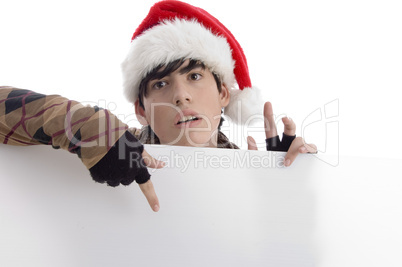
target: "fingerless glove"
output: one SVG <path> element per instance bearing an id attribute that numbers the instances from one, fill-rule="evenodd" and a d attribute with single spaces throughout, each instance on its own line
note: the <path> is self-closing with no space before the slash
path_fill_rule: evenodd
<path id="1" fill-rule="evenodd" d="M 295 135 L 293 136 L 285 135 L 287 134 L 283 133 L 282 142 L 279 138 L 279 135 L 266 139 L 266 145 L 267 151 L 280 151 L 284 152 L 288 151 L 289 148 L 291 144 L 296 137 Z"/>
<path id="2" fill-rule="evenodd" d="M 92 177 L 96 182 L 102 183 L 106 183 L 110 186 L 116 187 L 120 184 L 127 185 L 131 184 L 134 180 L 139 184 L 145 183 L 150 179 L 150 175 L 143 160 L 142 155 L 144 148 L 142 144 L 130 132 L 126 131 L 110 149 L 104 157 L 96 164 L 91 168 L 89 170 Z"/>

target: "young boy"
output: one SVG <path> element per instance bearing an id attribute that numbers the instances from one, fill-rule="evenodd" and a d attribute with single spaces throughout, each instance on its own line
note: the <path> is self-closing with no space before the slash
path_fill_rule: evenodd
<path id="1" fill-rule="evenodd" d="M 148 15 L 134 33 L 130 49 L 126 58 L 122 65 L 125 96 L 134 104 L 137 117 L 144 126 L 142 130 L 130 129 L 107 110 L 96 107 L 86 107 L 77 102 L 56 95 L 43 95 L 27 90 L 5 87 L 0 88 L 0 140 L 3 144 L 22 145 L 47 144 L 76 153 L 90 172 L 94 180 L 112 186 L 127 185 L 136 180 L 154 211 L 159 210 L 159 203 L 146 167 L 157 168 L 163 167 L 163 163 L 152 158 L 143 148 L 142 143 L 153 143 L 188 146 L 232 148 L 239 148 L 228 140 L 220 130 L 222 111 L 228 120 L 243 125 L 252 116 L 260 113 L 261 109 L 259 91 L 251 86 L 246 59 L 240 46 L 230 32 L 215 18 L 203 10 L 178 1 L 162 1 L 152 7 Z M 305 145 L 301 138 L 295 138 L 295 124 L 287 118 L 283 119 L 286 128 L 281 142 L 276 132 L 271 103 L 267 102 L 264 106 L 265 125 L 268 150 L 288 151 L 284 165 L 289 166 L 298 153 L 315 152 L 316 147 Z M 254 139 L 248 138 L 249 149 L 256 149 Z M 238 89 L 234 89 L 237 82 Z"/>

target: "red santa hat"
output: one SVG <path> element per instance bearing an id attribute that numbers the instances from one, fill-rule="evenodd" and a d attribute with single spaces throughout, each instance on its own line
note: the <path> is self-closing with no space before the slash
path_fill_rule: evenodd
<path id="1" fill-rule="evenodd" d="M 262 114 L 262 100 L 259 90 L 251 85 L 246 58 L 240 45 L 228 29 L 214 17 L 202 9 L 182 2 L 165 0 L 157 3 L 151 8 L 147 16 L 135 31 L 127 56 L 122 65 L 125 97 L 134 104 L 138 97 L 140 81 L 152 70 L 159 65 L 164 65 L 181 58 L 189 58 L 202 61 L 210 71 L 216 73 L 230 90 L 231 99 L 229 104 L 224 111 L 225 116 L 237 124 L 245 124 L 253 115 Z M 239 88 L 236 89 L 236 82 Z"/>

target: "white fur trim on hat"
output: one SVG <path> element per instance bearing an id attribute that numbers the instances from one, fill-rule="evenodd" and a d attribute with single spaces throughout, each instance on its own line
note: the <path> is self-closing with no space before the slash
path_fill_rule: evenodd
<path id="1" fill-rule="evenodd" d="M 175 60 L 183 58 L 189 58 L 202 61 L 210 71 L 218 74 L 222 81 L 229 89 L 234 86 L 235 79 L 234 72 L 234 62 L 229 45 L 224 37 L 215 35 L 195 20 L 173 19 L 175 20 L 168 20 L 147 30 L 132 41 L 130 46 L 128 55 L 122 64 L 124 93 L 127 99 L 133 103 L 137 100 L 139 91 L 139 86 L 142 79 L 157 66 L 167 64 Z"/>

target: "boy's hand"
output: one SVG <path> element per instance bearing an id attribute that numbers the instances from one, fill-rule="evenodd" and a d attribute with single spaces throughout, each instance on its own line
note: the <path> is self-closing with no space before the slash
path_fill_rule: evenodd
<path id="1" fill-rule="evenodd" d="M 317 153 L 317 147 L 313 144 L 306 144 L 303 138 L 297 136 L 292 142 L 285 157 L 284 162 L 284 166 L 290 166 L 295 159 L 299 153 Z M 277 131 L 273 113 L 272 105 L 270 102 L 266 102 L 264 106 L 264 124 L 266 139 L 278 136 Z M 285 117 L 281 119 L 284 124 L 284 134 L 290 136 L 294 136 L 296 132 L 296 126 L 294 122 L 289 118 Z M 257 146 L 255 140 L 250 136 L 248 136 L 247 141 L 249 150 L 257 150 Z"/>
<path id="2" fill-rule="evenodd" d="M 155 212 L 159 211 L 160 205 L 159 206 L 159 201 L 155 191 L 154 188 L 153 184 L 151 180 L 148 180 L 148 181 L 142 184 L 138 184 L 141 190 L 145 196 L 150 206 L 154 212 Z M 165 167 L 165 163 L 154 158 L 145 150 L 144 150 L 142 154 L 142 156 L 147 167 L 160 169 L 159 168 Z"/>

